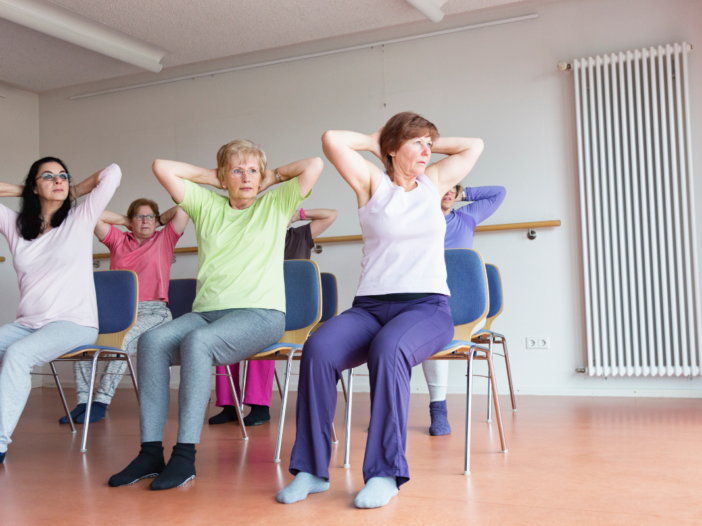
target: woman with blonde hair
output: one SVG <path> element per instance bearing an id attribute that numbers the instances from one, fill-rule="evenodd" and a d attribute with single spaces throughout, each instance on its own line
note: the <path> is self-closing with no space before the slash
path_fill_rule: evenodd
<path id="1" fill-rule="evenodd" d="M 236 363 L 257 353 L 281 339 L 285 326 L 285 293 L 283 271 L 283 249 L 287 225 L 297 206 L 308 197 L 323 168 L 321 158 L 309 158 L 266 171 L 266 154 L 251 141 L 236 140 L 221 147 L 217 155 L 217 170 L 211 170 L 180 162 L 156 160 L 152 168 L 158 180 L 194 223 L 199 248 L 198 259 L 197 292 L 192 312 L 144 334 L 138 344 L 138 375 L 140 390 L 141 452 L 124 470 L 110 478 L 109 486 L 130 485 L 144 478 L 156 477 L 150 486 L 154 491 L 182 486 L 195 477 L 195 444 L 199 443 L 201 430 L 211 388 L 212 366 Z M 169 367 L 173 365 L 181 365 L 178 438 L 169 462 L 165 465 L 162 442 L 169 404 Z M 203 184 L 227 190 L 226 197 L 198 185 Z M 257 194 L 277 182 L 283 184 L 257 199 Z"/>
<path id="2" fill-rule="evenodd" d="M 370 136 L 348 131 L 327 131 L 322 138 L 325 154 L 356 194 L 364 243 L 361 278 L 352 308 L 326 322 L 305 344 L 301 361 L 297 405 L 297 435 L 291 458 L 290 471 L 295 477 L 292 483 L 278 493 L 278 502 L 293 503 L 329 488 L 328 468 L 331 454 L 331 427 L 336 406 L 336 386 L 342 371 L 368 363 L 371 390 L 371 414 L 363 471 L 365 486 L 353 501 L 358 508 L 374 508 L 386 505 L 398 491 L 398 487 L 410 479 L 405 453 L 411 370 L 444 347 L 453 338 L 453 323 L 447 299 L 449 293 L 444 255 L 445 222 L 440 206 L 441 196 L 454 186 L 472 169 L 483 149 L 481 139 L 459 138 L 440 138 L 435 125 L 415 113 L 405 112 L 393 116 L 382 129 Z M 361 156 L 358 151 L 370 151 L 383 161 L 385 172 Z M 446 154 L 445 158 L 428 167 L 432 153 Z"/>

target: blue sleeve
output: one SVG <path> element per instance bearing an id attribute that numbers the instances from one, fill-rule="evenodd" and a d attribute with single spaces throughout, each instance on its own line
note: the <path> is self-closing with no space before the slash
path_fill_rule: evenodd
<path id="1" fill-rule="evenodd" d="M 506 195 L 506 188 L 499 186 L 483 186 L 485 187 L 464 188 L 464 200 L 473 202 L 456 210 L 457 213 L 471 216 L 477 225 L 492 215 L 500 206 L 504 200 Z"/>

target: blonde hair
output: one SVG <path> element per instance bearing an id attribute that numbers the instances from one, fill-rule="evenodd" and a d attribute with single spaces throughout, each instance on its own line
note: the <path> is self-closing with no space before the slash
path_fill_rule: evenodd
<path id="1" fill-rule="evenodd" d="M 251 157 L 255 157 L 259 165 L 260 173 L 262 178 L 267 164 L 267 160 L 265 152 L 256 144 L 249 140 L 235 140 L 222 146 L 217 153 L 217 172 L 220 180 L 224 180 L 225 173 L 230 165 L 231 158 L 235 156 L 241 161 Z"/>
<path id="2" fill-rule="evenodd" d="M 139 198 L 131 203 L 128 209 L 127 216 L 131 221 L 135 215 L 137 215 L 138 211 L 141 206 L 149 206 L 152 210 L 158 220 L 160 216 L 158 204 L 152 200 L 144 198 Z"/>

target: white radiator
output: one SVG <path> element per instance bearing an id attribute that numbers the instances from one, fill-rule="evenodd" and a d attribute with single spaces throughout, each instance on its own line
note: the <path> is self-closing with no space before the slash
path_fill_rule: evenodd
<path id="1" fill-rule="evenodd" d="M 698 376 L 702 362 L 700 354 L 701 319 L 695 220 L 691 140 L 688 55 L 692 46 L 682 43 L 575 60 L 573 65 L 575 85 L 586 315 L 588 373 L 592 376 Z"/>

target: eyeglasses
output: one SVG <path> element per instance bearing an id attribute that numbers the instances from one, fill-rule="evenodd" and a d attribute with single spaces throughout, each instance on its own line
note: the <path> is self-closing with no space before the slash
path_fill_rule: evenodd
<path id="1" fill-rule="evenodd" d="M 134 219 L 141 221 L 154 221 L 157 216 L 155 214 L 141 215 L 143 214 L 138 214 L 133 216 Z"/>
<path id="2" fill-rule="evenodd" d="M 230 170 L 229 172 L 238 177 L 242 177 L 244 175 L 245 171 L 244 169 L 238 168 L 233 169 L 235 170 Z M 259 172 L 258 170 L 254 168 L 249 168 L 251 169 L 246 170 L 247 175 L 252 176 L 256 176 Z"/>
<path id="3" fill-rule="evenodd" d="M 70 174 L 63 172 L 58 174 L 54 174 L 49 172 L 45 172 L 39 176 L 46 181 L 54 181 L 57 177 L 61 180 L 64 181 L 68 180 L 70 182 L 72 178 Z"/>

